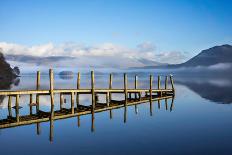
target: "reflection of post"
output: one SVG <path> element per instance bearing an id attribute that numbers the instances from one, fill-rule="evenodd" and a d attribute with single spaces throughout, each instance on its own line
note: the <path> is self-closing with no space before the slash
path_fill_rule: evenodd
<path id="1" fill-rule="evenodd" d="M 153 114 L 152 101 L 151 99 L 150 101 L 150 116 L 154 115 Z"/>
<path id="2" fill-rule="evenodd" d="M 33 96 L 34 95 L 30 94 L 30 101 L 29 105 L 30 109 L 30 115 L 34 114 L 33 113 L 32 105 L 33 101 Z"/>
<path id="3" fill-rule="evenodd" d="M 168 110 L 168 103 L 166 98 L 165 101 L 165 109 Z"/>
<path id="4" fill-rule="evenodd" d="M 125 72 L 124 75 L 124 87 L 125 99 L 125 103 L 123 104 L 127 105 L 127 100 L 128 96 L 127 89 L 127 76 Z"/>
<path id="5" fill-rule="evenodd" d="M 110 118 L 111 120 L 113 116 L 112 109 L 110 109 Z"/>
<path id="6" fill-rule="evenodd" d="M 40 123 L 36 123 L 37 135 L 40 135 L 41 133 Z"/>
<path id="7" fill-rule="evenodd" d="M 127 106 L 124 106 L 124 123 L 128 122 L 127 121 Z"/>
<path id="8" fill-rule="evenodd" d="M 55 105 L 54 104 L 54 94 L 53 93 L 54 85 L 53 81 L 54 83 L 54 79 L 53 70 L 51 69 L 49 70 L 50 82 L 50 94 L 51 102 L 51 106 Z"/>
<path id="9" fill-rule="evenodd" d="M 12 107 L 11 109 L 12 105 L 12 97 L 10 96 L 8 96 L 8 108 L 9 116 L 12 117 Z"/>
<path id="10" fill-rule="evenodd" d="M 110 91 L 112 88 L 112 82 L 113 76 L 114 75 L 110 74 L 109 87 Z M 111 102 L 112 98 L 112 94 L 110 92 L 109 94 L 109 102 Z"/>
<path id="11" fill-rule="evenodd" d="M 161 107 L 160 100 L 158 100 L 158 109 L 162 108 Z"/>
<path id="12" fill-rule="evenodd" d="M 174 97 L 172 97 L 171 105 L 170 108 L 170 112 L 173 110 L 174 106 Z"/>
<path id="13" fill-rule="evenodd" d="M 78 120 L 78 127 L 80 127 L 80 116 L 79 115 L 77 116 Z"/>
<path id="14" fill-rule="evenodd" d="M 74 92 L 71 92 L 71 113 L 74 114 Z"/>
<path id="15" fill-rule="evenodd" d="M 36 86 L 36 90 L 39 90 L 40 88 L 40 71 L 37 71 L 37 77 Z M 36 107 L 36 111 L 38 114 L 39 108 L 39 94 L 36 94 L 36 105 L 37 103 Z"/>
<path id="16" fill-rule="evenodd" d="M 94 119 L 94 114 L 92 112 L 91 123 L 91 132 L 94 132 L 95 130 L 94 121 L 95 117 Z"/>
<path id="17" fill-rule="evenodd" d="M 15 101 L 16 105 L 16 121 L 19 122 L 19 95 L 17 93 L 16 98 L 16 103 Z"/>
<path id="18" fill-rule="evenodd" d="M 138 108 L 136 103 L 135 106 L 135 114 L 138 114 Z"/>
<path id="19" fill-rule="evenodd" d="M 91 71 L 91 82 L 92 96 L 92 114 L 94 112 L 95 108 L 95 98 L 94 85 L 95 81 L 94 80 L 94 71 Z"/>
<path id="20" fill-rule="evenodd" d="M 152 100 L 152 89 L 153 77 L 154 76 L 150 75 L 150 100 Z"/>
<path id="21" fill-rule="evenodd" d="M 80 72 L 78 72 L 77 79 L 77 89 L 80 89 Z M 76 104 L 79 105 L 79 93 L 76 93 Z"/>
<path id="22" fill-rule="evenodd" d="M 49 138 L 50 142 L 53 142 L 54 132 L 54 105 L 51 105 L 50 119 L 50 131 Z"/>

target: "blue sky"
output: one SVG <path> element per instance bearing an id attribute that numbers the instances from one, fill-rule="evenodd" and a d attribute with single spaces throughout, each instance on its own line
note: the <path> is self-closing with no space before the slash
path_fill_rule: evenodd
<path id="1" fill-rule="evenodd" d="M 88 0 L 62 0 L 9 0 L 2 0 L 0 3 L 0 42 L 15 43 L 31 46 L 51 42 L 57 44 L 68 42 L 73 42 L 86 44 L 90 46 L 105 43 L 110 43 L 131 48 L 135 47 L 139 44 L 146 42 L 154 44 L 156 51 L 160 52 L 175 51 L 186 52 L 190 55 L 194 55 L 204 49 L 215 45 L 226 44 L 232 44 L 232 1 L 218 0 L 152 0 Z"/>

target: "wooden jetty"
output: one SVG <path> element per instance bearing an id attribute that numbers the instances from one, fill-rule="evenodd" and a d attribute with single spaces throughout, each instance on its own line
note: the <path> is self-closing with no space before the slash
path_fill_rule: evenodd
<path id="1" fill-rule="evenodd" d="M 22 125 L 34 124 L 35 122 L 38 127 L 38 123 L 43 122 L 50 121 L 50 125 L 53 126 L 53 121 L 55 120 L 68 118 L 77 116 L 78 118 L 82 115 L 92 114 L 92 118 L 94 121 L 94 113 L 109 110 L 111 113 L 113 109 L 135 105 L 142 103 L 149 102 L 151 107 L 153 101 L 158 101 L 158 106 L 160 109 L 160 100 L 165 99 L 165 106 L 167 110 L 167 99 L 172 98 L 172 104 L 170 110 L 172 109 L 173 104 L 173 100 L 175 93 L 173 78 L 172 76 L 166 76 L 164 88 L 161 88 L 160 76 L 158 76 L 157 90 L 152 86 L 153 82 L 153 77 L 154 76 L 150 75 L 150 85 L 149 89 L 142 89 L 138 88 L 138 76 L 136 75 L 134 79 L 135 85 L 135 89 L 129 89 L 127 85 L 127 73 L 124 74 L 124 89 L 116 89 L 112 88 L 113 79 L 113 75 L 110 73 L 109 84 L 109 89 L 103 89 L 95 88 L 95 82 L 94 73 L 95 72 L 91 71 L 91 88 L 89 89 L 80 87 L 80 81 L 81 77 L 79 72 L 77 78 L 77 89 L 54 89 L 54 78 L 53 71 L 51 68 L 49 71 L 50 86 L 50 90 L 44 90 L 40 89 L 40 72 L 38 71 L 37 73 L 36 90 L 20 90 L 0 91 L 0 95 L 8 96 L 8 109 L 9 113 L 6 119 L 0 120 L 0 129 L 14 127 Z M 19 103 L 20 95 L 29 95 L 30 99 L 30 112 L 28 115 L 20 116 L 19 111 L 20 107 Z M 51 112 L 47 112 L 41 111 L 39 107 L 39 97 L 43 95 L 50 95 Z M 79 94 L 91 94 L 92 102 L 90 106 L 81 105 L 79 101 Z M 63 95 L 71 95 L 71 108 L 68 109 L 63 107 L 64 100 Z M 60 97 L 60 110 L 54 110 L 54 95 L 59 93 Z M 112 94 L 115 93 L 125 94 L 123 95 L 125 96 L 124 100 L 117 101 L 112 99 Z M 106 99 L 106 103 L 99 103 L 97 99 L 98 94 L 105 94 Z M 15 117 L 12 116 L 12 97 L 15 97 L 15 106 L 13 107 L 15 110 Z M 36 112 L 34 115 L 31 108 L 36 105 Z M 33 103 L 33 95 L 36 95 L 36 103 Z M 171 84 L 171 88 L 168 87 L 169 79 Z M 75 103 L 75 96 L 76 98 L 76 106 Z"/>

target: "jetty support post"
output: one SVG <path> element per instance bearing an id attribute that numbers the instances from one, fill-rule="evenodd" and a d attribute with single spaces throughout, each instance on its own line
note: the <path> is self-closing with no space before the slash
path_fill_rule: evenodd
<path id="1" fill-rule="evenodd" d="M 134 80 L 135 84 L 133 85 L 135 85 L 135 89 L 137 89 L 138 85 L 138 83 L 137 79 L 138 79 L 137 75 L 135 75 L 135 80 L 134 78 L 135 82 Z M 137 99 L 137 92 L 135 92 L 134 95 L 135 99 Z"/>
<path id="2" fill-rule="evenodd" d="M 95 107 L 95 89 L 94 91 L 95 87 L 94 84 L 95 86 L 94 72 L 95 71 L 91 71 L 91 85 L 92 99 L 92 113 L 94 113 Z"/>
<path id="3" fill-rule="evenodd" d="M 109 84 L 109 88 L 111 91 L 112 87 L 112 84 L 113 76 L 111 72 L 110 77 Z M 112 93 L 110 91 L 109 96 L 109 100 L 111 103 L 112 97 Z"/>
<path id="4" fill-rule="evenodd" d="M 60 93 L 60 109 L 61 111 L 63 107 L 64 97 L 62 93 Z"/>
<path id="5" fill-rule="evenodd" d="M 71 113 L 74 114 L 74 92 L 71 92 Z"/>
<path id="6" fill-rule="evenodd" d="M 150 100 L 152 100 L 152 87 L 153 81 L 153 77 L 154 76 L 150 75 L 150 90 L 149 88 L 150 94 Z"/>
<path id="7" fill-rule="evenodd" d="M 166 76 L 165 79 L 165 89 L 169 88 L 168 87 L 168 76 Z"/>
<path id="8" fill-rule="evenodd" d="M 77 77 L 77 89 L 80 89 L 80 79 L 81 77 L 80 72 L 78 72 Z M 76 96 L 76 104 L 79 105 L 79 93 L 77 91 Z"/>
<path id="9" fill-rule="evenodd" d="M 127 105 L 128 94 L 127 89 L 127 75 L 128 74 L 124 73 L 124 86 L 125 100 L 125 105 Z"/>
<path id="10" fill-rule="evenodd" d="M 174 96 L 175 94 L 175 90 L 174 86 L 173 75 L 170 75 L 170 80 L 172 88 L 173 94 Z"/>
<path id="11" fill-rule="evenodd" d="M 54 107 L 54 92 L 53 94 L 54 86 L 54 77 L 53 70 L 51 69 L 49 69 L 50 85 L 50 91 L 51 105 L 51 109 L 53 105 Z"/>
<path id="12" fill-rule="evenodd" d="M 40 71 L 37 71 L 37 75 L 36 86 L 36 90 L 39 90 L 40 88 Z M 36 94 L 36 111 L 38 114 L 39 110 L 39 94 Z"/>
<path id="13" fill-rule="evenodd" d="M 29 100 L 30 104 L 29 102 L 30 111 L 30 115 L 34 114 L 33 113 L 32 105 L 33 103 L 33 96 L 34 95 L 30 94 L 30 102 Z"/>
<path id="14" fill-rule="evenodd" d="M 12 117 L 12 96 L 9 95 L 8 98 L 8 112 L 10 117 Z"/>
<path id="15" fill-rule="evenodd" d="M 18 95 L 17 93 L 15 102 L 16 116 L 16 121 L 19 122 L 19 94 Z"/>
<path id="16" fill-rule="evenodd" d="M 158 84 L 157 85 L 159 91 L 161 88 L 161 77 L 162 76 L 158 75 Z M 159 94 L 158 92 L 159 96 L 162 96 L 162 90 Z"/>

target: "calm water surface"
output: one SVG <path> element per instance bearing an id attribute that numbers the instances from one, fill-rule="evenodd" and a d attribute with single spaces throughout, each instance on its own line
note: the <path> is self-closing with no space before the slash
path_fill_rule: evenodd
<path id="1" fill-rule="evenodd" d="M 95 118 L 93 123 L 91 115 L 81 116 L 79 120 L 79 126 L 77 117 L 54 121 L 52 132 L 53 140 L 51 140 L 50 122 L 29 125 L 6 129 L 0 129 L 0 147 L 2 155 L 17 155 L 72 154 L 170 154 L 232 154 L 231 146 L 232 134 L 232 107 L 230 103 L 232 103 L 232 84 L 230 79 L 221 78 L 219 79 L 210 79 L 206 77 L 189 78 L 181 77 L 176 77 L 175 81 L 176 95 L 174 101 L 174 108 L 170 109 L 172 100 L 169 98 L 167 110 L 164 99 L 161 103 L 159 108 L 157 101 L 153 103 L 151 108 L 149 103 L 137 105 L 137 109 L 133 106 L 112 110 L 112 118 L 110 118 L 110 112 L 108 111 L 95 114 Z M 12 89 L 35 89 L 35 82 L 36 80 L 34 76 L 22 76 L 16 86 L 12 86 Z M 76 88 L 76 76 L 72 79 L 65 79 L 55 76 L 55 88 Z M 108 88 L 108 76 L 104 75 L 96 75 L 96 87 L 101 88 Z M 28 106 L 29 100 L 29 96 L 20 96 L 20 106 L 24 107 L 20 110 L 20 114 L 26 114 L 30 111 Z M 6 118 L 8 114 L 7 105 L 7 98 L 4 98 L 0 106 L 0 119 Z M 50 98 L 49 97 L 41 97 L 40 101 L 41 109 L 45 111 L 50 111 Z M 123 75 L 114 75 L 113 88 L 123 88 Z M 144 88 L 149 88 L 149 76 L 145 75 L 139 78 L 139 87 Z M 81 77 L 81 87 L 90 87 L 90 78 L 88 74 Z M 91 104 L 90 96 L 81 94 L 80 103 L 86 105 Z M 49 87 L 47 76 L 41 76 L 41 89 Z M 133 76 L 128 75 L 129 87 L 133 88 Z M 54 102 L 56 102 L 55 109 L 59 109 L 59 99 L 57 95 Z M 66 95 L 67 100 L 66 107 L 70 107 L 70 99 Z M 113 95 L 113 99 L 119 99 L 123 96 L 117 95 Z M 100 96 L 100 100 L 104 101 L 104 96 Z M 91 130 L 94 123 L 94 131 Z M 152 113 L 149 109 L 152 108 Z"/>

